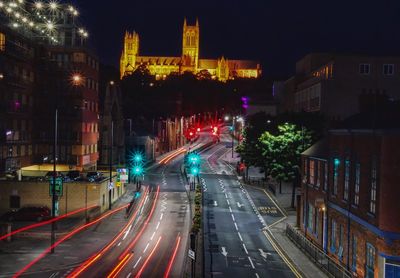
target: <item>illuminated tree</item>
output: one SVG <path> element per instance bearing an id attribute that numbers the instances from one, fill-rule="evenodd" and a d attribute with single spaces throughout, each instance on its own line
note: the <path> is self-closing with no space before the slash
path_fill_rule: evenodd
<path id="1" fill-rule="evenodd" d="M 310 147 L 312 140 L 312 133 L 305 128 L 299 128 L 293 124 L 286 123 L 278 126 L 278 131 L 276 135 L 274 135 L 269 132 L 265 132 L 260 136 L 259 140 L 263 158 L 264 158 L 265 167 L 268 173 L 279 182 L 280 194 L 281 192 L 281 187 L 282 181 L 289 182 L 293 182 L 293 193 L 296 185 L 294 181 L 298 178 L 301 158 L 301 153 L 309 147 Z M 294 204 L 294 194 L 292 194 L 292 207 Z"/>

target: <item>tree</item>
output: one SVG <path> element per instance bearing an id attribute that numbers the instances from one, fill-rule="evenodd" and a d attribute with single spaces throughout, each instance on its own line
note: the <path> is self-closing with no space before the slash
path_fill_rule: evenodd
<path id="1" fill-rule="evenodd" d="M 270 128 L 269 123 L 271 118 L 272 117 L 263 112 L 255 114 L 248 118 L 247 125 L 244 130 L 243 135 L 243 139 L 240 145 L 235 150 L 240 154 L 241 158 L 246 164 L 246 170 L 250 167 L 259 167 L 265 170 L 264 158 L 262 155 L 262 151 L 259 145 L 260 144 L 259 139 L 260 137 L 266 129 Z"/>
<path id="2" fill-rule="evenodd" d="M 276 179 L 279 183 L 281 194 L 281 185 L 282 181 L 293 183 L 292 198 L 292 207 L 294 207 L 294 196 L 296 184 L 295 182 L 298 178 L 301 158 L 301 153 L 311 145 L 312 139 L 312 133 L 305 128 L 304 127 L 300 128 L 293 124 L 286 123 L 278 126 L 278 131 L 276 135 L 272 134 L 269 132 L 265 132 L 260 136 L 259 140 L 263 158 L 264 158 L 265 167 L 272 177 Z"/>

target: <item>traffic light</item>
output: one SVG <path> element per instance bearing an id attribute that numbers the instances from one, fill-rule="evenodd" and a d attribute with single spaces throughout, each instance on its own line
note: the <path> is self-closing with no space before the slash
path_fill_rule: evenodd
<path id="1" fill-rule="evenodd" d="M 200 162 L 200 155 L 197 153 L 189 153 L 187 157 L 187 161 L 189 165 L 198 165 Z"/>
<path id="2" fill-rule="evenodd" d="M 190 173 L 195 176 L 197 176 L 198 175 L 200 171 L 198 167 L 196 166 L 192 166 L 190 170 Z"/>
<path id="3" fill-rule="evenodd" d="M 143 167 L 141 165 L 137 165 L 133 167 L 133 173 L 135 176 L 139 176 L 143 174 Z"/>

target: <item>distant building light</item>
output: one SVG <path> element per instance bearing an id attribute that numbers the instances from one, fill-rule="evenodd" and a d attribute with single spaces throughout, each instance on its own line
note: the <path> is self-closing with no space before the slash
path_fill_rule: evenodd
<path id="1" fill-rule="evenodd" d="M 2 73 L 0 73 L 0 79 L 4 79 L 4 74 Z"/>
<path id="2" fill-rule="evenodd" d="M 7 131 L 6 134 L 6 136 L 10 136 L 12 133 L 12 131 Z"/>
<path id="3" fill-rule="evenodd" d="M 114 85 L 115 84 L 114 81 L 110 81 L 109 83 L 110 85 Z"/>

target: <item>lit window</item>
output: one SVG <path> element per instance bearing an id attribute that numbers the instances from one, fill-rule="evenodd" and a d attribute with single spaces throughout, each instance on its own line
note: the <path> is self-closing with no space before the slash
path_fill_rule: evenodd
<path id="1" fill-rule="evenodd" d="M 394 73 L 394 64 L 384 64 L 383 67 L 383 74 L 386 75 L 393 75 Z"/>
<path id="2" fill-rule="evenodd" d="M 354 183 L 355 181 L 354 190 L 354 198 L 353 203 L 358 206 L 359 205 L 359 201 L 360 185 L 360 163 L 357 163 L 355 166 L 355 178 Z"/>
<path id="3" fill-rule="evenodd" d="M 376 253 L 375 248 L 372 244 L 368 243 L 366 245 L 366 273 L 365 277 L 368 278 L 374 278 L 374 271 L 375 259 L 375 255 Z"/>
<path id="4" fill-rule="evenodd" d="M 316 187 L 318 188 L 320 187 L 321 179 L 321 166 L 322 162 L 320 161 L 315 162 L 317 163 L 316 179 Z"/>
<path id="5" fill-rule="evenodd" d="M 376 203 L 377 185 L 377 170 L 376 159 L 374 159 L 372 160 L 371 169 L 371 176 L 370 187 L 371 185 L 370 192 L 370 202 L 369 211 L 373 214 L 377 213 L 376 212 Z"/>
<path id="6" fill-rule="evenodd" d="M 345 200 L 347 201 L 349 197 L 349 192 L 350 174 L 350 161 L 346 159 L 345 164 L 344 182 L 344 189 L 343 196 L 343 200 Z"/>
<path id="7" fill-rule="evenodd" d="M 360 64 L 359 67 L 359 73 L 363 75 L 369 75 L 370 73 L 370 64 Z"/>
<path id="8" fill-rule="evenodd" d="M 344 230 L 343 225 L 339 225 L 339 242 L 338 257 L 341 259 L 343 259 L 343 244 Z"/>
<path id="9" fill-rule="evenodd" d="M 5 51 L 6 41 L 6 39 L 5 34 L 4 34 L 0 32 L 0 51 Z"/>

